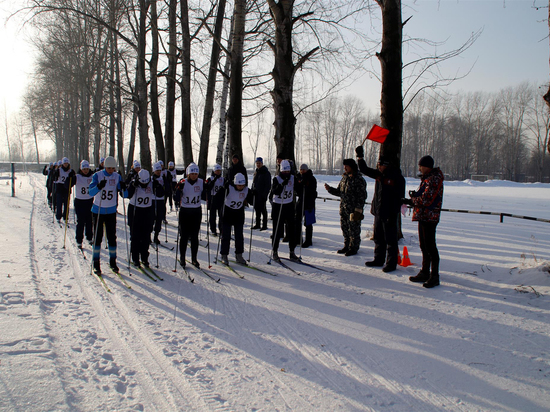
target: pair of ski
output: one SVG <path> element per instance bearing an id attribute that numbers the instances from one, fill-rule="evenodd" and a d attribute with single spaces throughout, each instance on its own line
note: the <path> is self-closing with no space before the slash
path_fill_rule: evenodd
<path id="1" fill-rule="evenodd" d="M 101 284 L 108 293 L 112 293 L 111 289 L 109 287 L 105 281 L 105 280 L 101 271 L 99 271 L 93 270 L 92 273 L 94 277 L 98 279 Z M 127 289 L 132 289 L 130 284 L 126 281 L 120 273 L 112 268 L 110 268 L 111 271 L 116 275 L 117 275 L 123 284 Z"/>
<path id="2" fill-rule="evenodd" d="M 141 265 L 136 265 L 136 264 L 132 262 L 131 265 L 133 267 L 140 271 L 140 272 L 151 280 L 155 282 L 159 280 L 163 281 L 164 279 L 157 274 L 150 266 Z"/>
<path id="3" fill-rule="evenodd" d="M 234 260 L 230 260 L 228 261 L 237 265 L 257 271 L 262 273 L 271 275 L 272 276 L 277 276 L 277 274 L 275 274 L 259 267 L 252 265 L 248 264 L 250 263 L 245 264 L 239 263 Z M 243 275 L 236 270 L 233 266 L 226 264 L 222 261 L 221 260 L 217 260 L 217 262 L 221 264 L 237 276 L 242 279 L 244 279 L 244 275 Z"/>
<path id="4" fill-rule="evenodd" d="M 192 264 L 189 260 L 186 259 L 187 264 L 188 263 L 194 268 L 198 271 L 217 283 L 220 282 L 220 278 L 217 278 L 213 276 L 205 270 Z M 188 280 L 192 283 L 194 283 L 195 279 L 191 275 L 188 269 L 187 265 L 182 267 L 186 275 Z M 173 271 L 174 273 L 178 270 L 174 269 Z"/>
<path id="5" fill-rule="evenodd" d="M 281 266 L 287 269 L 297 275 L 301 275 L 302 274 L 282 261 L 282 259 L 291 262 L 306 266 L 311 268 L 317 270 L 329 273 L 333 273 L 334 271 L 333 270 L 325 269 L 315 265 L 305 262 L 300 258 L 297 260 L 293 260 L 288 258 L 284 258 L 274 259 L 271 257 L 269 257 L 270 260 L 266 263 L 271 264 L 271 260 L 277 263 Z"/>

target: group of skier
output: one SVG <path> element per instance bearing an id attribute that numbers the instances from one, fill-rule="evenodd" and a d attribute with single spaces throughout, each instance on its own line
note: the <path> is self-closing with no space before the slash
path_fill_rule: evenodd
<path id="1" fill-rule="evenodd" d="M 267 201 L 271 202 L 271 218 L 274 224 L 271 239 L 272 259 L 280 262 L 279 251 L 281 239 L 289 244 L 289 260 L 300 261 L 294 250 L 298 245 L 304 248 L 311 247 L 315 220 L 315 201 L 317 197 L 317 182 L 311 170 L 303 163 L 297 171 L 293 161 L 278 155 L 276 175 L 272 178 L 261 157 L 257 158 L 252 184 L 249 190 L 247 172 L 240 158 L 236 154 L 224 176 L 219 164 L 213 167 L 211 176 L 205 180 L 199 177 L 199 167 L 193 162 L 184 169 L 176 169 L 173 161 L 169 162 L 167 170 L 161 160 L 153 165 L 152 174 L 135 161 L 125 180 L 116 171 L 116 160 L 110 156 L 102 160 L 97 170 L 91 171 L 89 161 L 83 160 L 77 173 L 71 168 L 68 157 L 43 169 L 47 175 L 48 201 L 59 223 L 68 216 L 68 204 L 71 188 L 75 186 L 76 242 L 81 249 L 84 236 L 93 246 L 93 268 L 100 274 L 100 252 L 104 229 L 106 234 L 109 251 L 109 266 L 118 273 L 116 247 L 116 216 L 119 196 L 130 199 L 128 210 L 131 260 L 134 265 L 149 267 L 149 246 L 153 234 L 153 243 L 160 244 L 159 236 L 163 221 L 166 225 L 167 202 L 178 211 L 179 264 L 185 268 L 188 243 L 191 249 L 191 264 L 200 269 L 197 257 L 202 216 L 202 200 L 207 200 L 208 227 L 212 236 L 220 236 L 220 261 L 228 266 L 232 232 L 235 240 L 235 261 L 240 264 L 246 264 L 244 257 L 244 233 L 245 207 L 251 205 L 256 216 L 255 223 L 251 229 L 267 230 Z M 409 280 L 422 283 L 426 288 L 439 285 L 439 257 L 435 240 L 435 233 L 441 207 L 443 191 L 443 175 L 429 156 L 422 157 L 418 165 L 423 178 L 419 190 L 409 192 L 411 199 L 405 199 L 405 181 L 399 169 L 381 156 L 375 169 L 368 168 L 364 160 L 362 145 L 356 149 L 358 163 L 353 159 L 345 159 L 342 180 L 336 189 L 325 184 L 327 192 L 340 197 L 340 220 L 345 246 L 337 252 L 349 256 L 357 253 L 360 243 L 360 226 L 367 194 L 363 174 L 375 179 L 375 193 L 370 211 L 374 216 L 374 260 L 365 263 L 368 267 L 382 266 L 385 273 L 396 269 L 398 257 L 398 216 L 402 203 L 414 207 L 413 220 L 419 221 L 419 237 L 423 258 L 422 270 Z M 305 240 L 301 235 L 305 225 Z M 178 175 L 186 175 L 178 181 Z"/>

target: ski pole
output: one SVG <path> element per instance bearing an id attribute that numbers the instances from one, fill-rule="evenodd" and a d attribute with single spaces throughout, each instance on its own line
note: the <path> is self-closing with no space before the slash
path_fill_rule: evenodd
<path id="1" fill-rule="evenodd" d="M 211 266 L 210 255 L 209 234 L 208 222 L 206 226 L 207 239 L 207 243 L 208 259 L 208 267 L 209 269 L 213 266 Z M 208 204 L 206 207 L 206 222 L 210 221 L 209 220 L 209 213 Z"/>
<path id="2" fill-rule="evenodd" d="M 178 228 L 177 232 L 176 245 L 176 250 L 175 267 L 173 271 L 173 272 L 177 272 L 177 265 L 178 261 L 177 259 L 179 246 L 180 230 L 179 214 L 180 210 L 178 209 L 176 213 L 177 213 Z"/>
<path id="3" fill-rule="evenodd" d="M 273 257 L 273 250 L 276 238 L 277 235 L 278 237 L 278 230 L 280 223 L 282 213 L 283 205 L 282 203 L 275 203 L 274 201 L 274 204 L 278 204 L 280 207 L 279 211 L 276 225 L 275 230 L 273 233 L 272 244 L 271 254 L 268 263 L 270 265 Z M 282 202 L 282 197 L 281 200 Z"/>
<path id="4" fill-rule="evenodd" d="M 94 251 L 96 247 L 96 242 L 99 225 L 100 218 L 100 214 L 102 199 L 103 189 L 98 192 L 100 194 L 98 210 L 96 220 L 96 226 L 94 232 L 92 250 L 91 268 L 91 272 L 89 273 L 93 273 Z M 98 260 L 101 250 L 101 243 L 99 247 Z M 93 218 L 93 213 L 92 216 Z"/>
<path id="5" fill-rule="evenodd" d="M 155 242 L 154 242 L 156 246 L 156 268 L 159 268 L 158 262 L 159 250 L 159 245 Z M 154 200 L 155 214 L 155 226 L 156 228 L 157 216 L 157 200 Z"/>
<path id="6" fill-rule="evenodd" d="M 217 265 L 218 254 L 219 252 L 221 239 L 223 235 L 223 222 L 225 206 L 225 202 L 229 191 L 229 186 L 228 186 L 225 192 L 224 198 L 222 206 L 222 211 L 220 217 L 220 222 L 219 224 L 222 229 L 220 231 L 218 241 L 216 256 L 214 261 Z M 229 233 L 229 236 L 231 236 L 231 233 Z"/>
<path id="7" fill-rule="evenodd" d="M 52 212 L 53 210 L 52 219 L 52 223 L 55 223 L 56 209 L 56 200 L 57 202 L 56 195 L 56 185 L 53 181 L 52 185 L 53 189 L 52 190 Z"/>
<path id="8" fill-rule="evenodd" d="M 64 238 L 63 249 L 65 249 L 66 236 L 68 223 L 69 209 L 70 202 L 69 201 L 71 195 L 71 191 L 72 175 L 69 179 L 69 192 L 67 196 L 67 200 L 65 202 L 66 213 L 65 214 L 65 223 Z"/>
<path id="9" fill-rule="evenodd" d="M 302 202 L 302 209 L 300 217 L 300 229 L 299 233 L 300 251 L 300 260 L 302 256 L 302 245 L 303 241 L 302 236 L 302 219 L 306 220 L 305 219 L 304 215 L 305 211 L 305 185 L 303 185 L 303 191 L 301 200 Z"/>
<path id="10" fill-rule="evenodd" d="M 251 221 L 250 237 L 249 246 L 249 255 L 248 262 L 252 261 L 251 260 L 251 251 L 252 239 L 252 235 L 253 229 L 252 229 L 254 221 L 255 203 L 255 193 L 253 196 L 253 205 Z"/>
<path id="11" fill-rule="evenodd" d="M 124 196 L 122 201 L 123 205 L 124 221 L 125 235 L 126 243 L 127 255 L 127 259 L 128 267 L 127 265 L 128 272 L 128 276 L 131 276 L 130 269 L 130 254 L 128 240 L 127 220 L 126 210 Z"/>

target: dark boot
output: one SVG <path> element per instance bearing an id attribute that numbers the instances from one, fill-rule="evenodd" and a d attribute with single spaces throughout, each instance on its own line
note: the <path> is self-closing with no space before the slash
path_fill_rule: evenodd
<path id="1" fill-rule="evenodd" d="M 338 254 L 344 254 L 348 252 L 349 251 L 349 247 L 346 243 L 343 248 L 337 251 Z"/>
<path id="2" fill-rule="evenodd" d="M 101 271 L 99 258 L 98 260 L 94 259 L 93 263 L 94 271 L 97 275 L 101 275 Z"/>
<path id="3" fill-rule="evenodd" d="M 423 283 L 429 280 L 430 275 L 426 273 L 421 270 L 416 276 L 413 276 L 409 277 L 410 282 Z"/>
<path id="4" fill-rule="evenodd" d="M 428 288 L 432 288 L 440 285 L 439 279 L 439 275 L 436 275 L 432 274 L 429 279 L 425 282 L 423 283 L 423 287 Z"/>
<path id="5" fill-rule="evenodd" d="M 367 267 L 380 267 L 384 266 L 384 262 L 383 261 L 379 261 L 375 259 L 376 260 L 364 262 Z"/>
<path id="6" fill-rule="evenodd" d="M 118 273 L 119 271 L 119 269 L 116 263 L 116 258 L 110 258 L 110 264 L 109 262 L 110 267 L 113 271 Z"/>
<path id="7" fill-rule="evenodd" d="M 306 237 L 305 242 L 302 243 L 302 247 L 305 248 L 312 246 L 312 234 L 313 226 L 311 225 L 307 226 L 305 231 Z"/>

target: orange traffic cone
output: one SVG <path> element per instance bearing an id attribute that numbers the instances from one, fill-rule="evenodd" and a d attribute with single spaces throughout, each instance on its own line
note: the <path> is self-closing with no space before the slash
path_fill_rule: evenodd
<path id="1" fill-rule="evenodd" d="M 408 247 L 404 246 L 403 251 L 403 258 L 400 263 L 398 258 L 398 264 L 402 266 L 403 267 L 407 267 L 411 265 L 413 265 L 412 264 L 409 257 L 407 248 Z"/>

